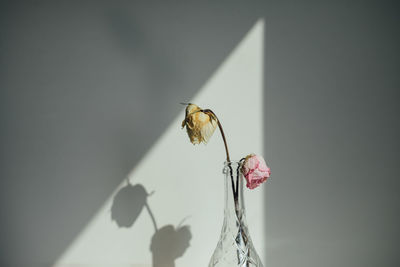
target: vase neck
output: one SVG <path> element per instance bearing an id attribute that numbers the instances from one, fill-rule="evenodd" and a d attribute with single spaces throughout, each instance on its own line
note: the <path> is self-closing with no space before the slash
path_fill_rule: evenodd
<path id="1" fill-rule="evenodd" d="M 228 223 L 227 219 L 228 220 L 233 220 L 234 223 L 237 220 L 242 223 L 245 223 L 245 210 L 243 192 L 243 176 L 240 170 L 241 164 L 238 162 L 231 162 L 229 163 L 225 163 L 224 170 L 223 169 L 225 184 L 225 205 L 224 210 L 226 223 Z"/>

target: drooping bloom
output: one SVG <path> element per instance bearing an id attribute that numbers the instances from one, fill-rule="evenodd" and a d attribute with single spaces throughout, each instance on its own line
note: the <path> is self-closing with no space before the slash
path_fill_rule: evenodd
<path id="1" fill-rule="evenodd" d="M 265 161 L 263 157 L 257 155 L 251 154 L 246 157 L 242 167 L 241 170 L 247 182 L 246 186 L 250 189 L 253 189 L 257 187 L 262 183 L 266 181 L 270 176 L 271 172 L 270 168 L 267 166 Z"/>
<path id="2" fill-rule="evenodd" d="M 185 117 L 182 123 L 182 128 L 186 127 L 187 133 L 190 139 L 191 143 L 196 144 L 200 144 L 201 142 L 206 143 L 208 142 L 215 130 L 218 124 L 217 119 L 213 113 L 203 112 L 201 108 L 194 104 L 188 104 L 186 108 Z"/>

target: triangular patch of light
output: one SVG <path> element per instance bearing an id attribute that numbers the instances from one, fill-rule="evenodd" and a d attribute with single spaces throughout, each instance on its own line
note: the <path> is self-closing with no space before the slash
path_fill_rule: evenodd
<path id="1" fill-rule="evenodd" d="M 140 184 L 148 193 L 155 191 L 152 195 L 147 197 L 147 202 L 159 229 L 167 225 L 178 227 L 179 224 L 188 225 L 191 233 L 190 247 L 173 249 L 185 251 L 175 262 L 176 266 L 188 267 L 206 266 L 218 241 L 223 219 L 224 188 L 222 170 L 225 154 L 221 137 L 217 130 L 208 144 L 192 146 L 185 132 L 180 126 L 184 116 L 184 106 L 181 114 L 173 122 L 127 177 L 133 186 Z M 218 115 L 226 133 L 232 159 L 239 159 L 250 153 L 262 153 L 263 143 L 263 57 L 264 21 L 259 20 L 221 65 L 193 99 L 177 99 L 177 103 L 184 101 L 195 103 L 204 108 L 210 108 Z M 115 195 L 128 185 L 125 178 L 123 181 L 56 263 L 55 266 L 90 266 L 147 267 L 152 266 L 151 240 L 155 232 L 152 219 L 144 207 L 131 228 L 118 228 L 116 221 L 111 219 L 111 210 Z M 249 192 L 246 188 L 245 197 L 248 222 L 254 244 L 262 259 L 264 258 L 263 205 L 263 188 Z M 173 240 L 168 240 L 167 235 L 164 245 L 174 247 Z M 184 239 L 176 242 L 186 242 Z"/>

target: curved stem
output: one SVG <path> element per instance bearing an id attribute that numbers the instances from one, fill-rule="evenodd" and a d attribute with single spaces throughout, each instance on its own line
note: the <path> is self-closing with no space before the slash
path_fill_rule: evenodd
<path id="1" fill-rule="evenodd" d="M 211 114 L 211 117 L 215 118 L 215 119 L 217 122 L 224 144 L 226 153 L 226 160 L 227 160 L 230 171 L 231 180 L 232 186 L 232 191 L 234 199 L 235 207 L 235 211 L 236 215 L 238 218 L 239 220 L 239 208 L 238 197 L 237 192 L 236 194 L 237 188 L 235 191 L 235 185 L 233 175 L 233 171 L 231 165 L 230 157 L 229 155 L 229 151 L 226 139 L 223 129 L 222 125 L 220 122 L 220 121 L 216 115 L 213 111 L 209 109 L 204 109 L 206 110 L 199 110 L 207 114 Z"/>
<path id="2" fill-rule="evenodd" d="M 207 113 L 211 113 L 213 117 L 215 117 L 216 120 L 222 137 L 224 143 L 226 154 L 227 162 L 230 162 L 230 159 L 228 147 L 225 135 L 223 129 L 222 125 L 221 125 L 220 121 L 213 111 L 209 109 L 204 109 L 206 110 L 201 110 L 202 112 Z"/>
<path id="3" fill-rule="evenodd" d="M 226 153 L 227 161 L 230 162 L 230 158 L 227 144 L 223 129 L 221 124 L 219 120 L 217 118 L 217 122 L 222 136 L 225 147 Z"/>

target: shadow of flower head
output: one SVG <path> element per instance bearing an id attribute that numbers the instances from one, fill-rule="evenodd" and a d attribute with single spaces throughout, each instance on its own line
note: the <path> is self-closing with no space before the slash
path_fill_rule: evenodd
<path id="1" fill-rule="evenodd" d="M 134 185 L 128 184 L 128 185 L 119 190 L 117 194 L 115 195 L 111 209 L 111 219 L 115 221 L 119 227 L 124 227 L 128 228 L 132 226 L 137 219 L 146 203 L 148 194 L 143 186 L 139 184 Z"/>
<path id="2" fill-rule="evenodd" d="M 190 245 L 190 241 L 192 237 L 189 226 L 183 226 L 175 229 L 173 225 L 166 225 L 158 230 L 153 236 L 151 242 L 150 249 L 153 255 L 153 266 L 163 266 L 170 262 L 169 266 L 174 266 L 174 260 L 182 256 Z M 158 264 L 162 262 L 162 265 Z"/>

